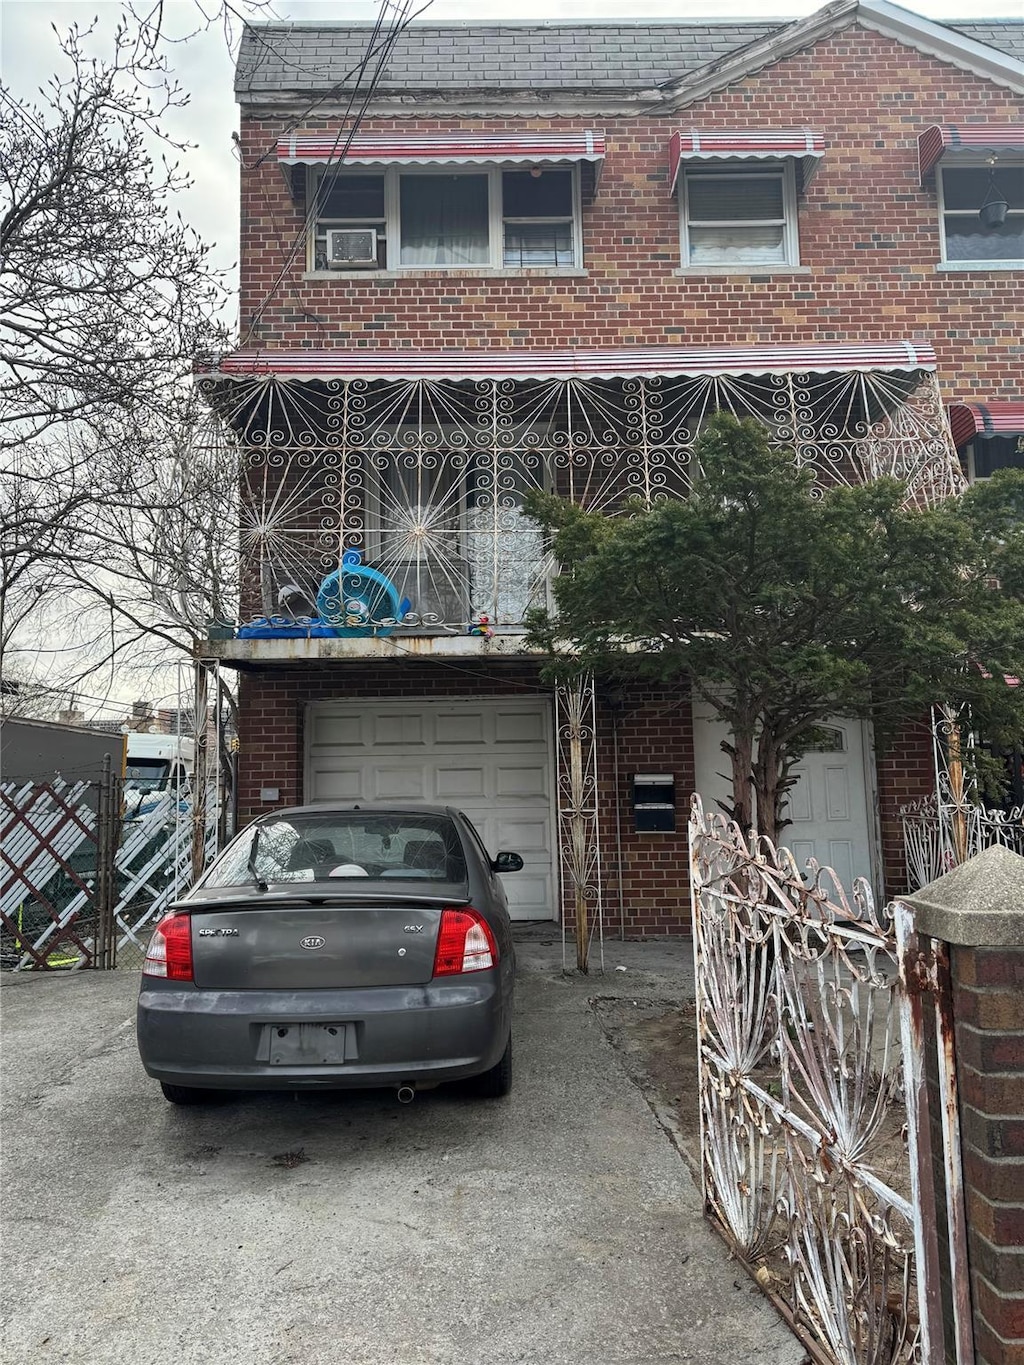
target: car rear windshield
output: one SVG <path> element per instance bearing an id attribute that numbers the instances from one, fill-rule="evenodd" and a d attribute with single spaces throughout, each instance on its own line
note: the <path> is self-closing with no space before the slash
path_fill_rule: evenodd
<path id="1" fill-rule="evenodd" d="M 468 875 L 460 836 L 453 822 L 445 816 L 391 815 L 347 812 L 330 815 L 288 816 L 259 823 L 244 831 L 219 857 L 200 884 L 205 888 L 247 885 L 257 881 L 272 883 L 333 882 L 345 879 L 464 882 Z"/>

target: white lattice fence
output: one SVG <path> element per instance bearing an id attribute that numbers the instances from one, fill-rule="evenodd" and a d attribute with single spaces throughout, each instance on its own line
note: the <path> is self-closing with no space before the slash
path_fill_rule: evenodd
<path id="1" fill-rule="evenodd" d="M 47 968 L 141 964 L 151 926 L 170 903 L 191 885 L 193 814 L 170 793 L 161 793 L 139 817 L 121 822 L 117 796 L 99 783 L 67 783 L 60 778 L 51 783 L 0 784 L 2 863 L 0 869 L 0 929 L 3 966 L 8 969 Z M 215 852 L 217 832 L 216 800 L 208 801 L 205 824 L 207 858 Z"/>
<path id="2" fill-rule="evenodd" d="M 96 783 L 85 781 L 71 783 L 60 778 L 48 783 L 21 782 L 0 784 L 0 953 L 3 967 L 74 967 L 93 963 L 97 924 L 95 900 L 99 838 Z"/>
<path id="3" fill-rule="evenodd" d="M 192 882 L 192 816 L 190 811 L 183 811 L 170 793 L 164 793 L 154 807 L 137 819 L 124 822 L 116 856 L 117 897 L 113 912 L 117 965 L 122 966 L 142 965 L 150 931 L 171 902 L 186 891 Z M 206 861 L 216 852 L 217 832 L 215 802 L 210 802 L 213 807 L 206 821 Z"/>

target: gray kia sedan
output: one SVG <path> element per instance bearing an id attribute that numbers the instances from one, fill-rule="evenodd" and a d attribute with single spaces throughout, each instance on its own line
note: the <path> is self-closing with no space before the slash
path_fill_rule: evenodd
<path id="1" fill-rule="evenodd" d="M 393 1087 L 403 1101 L 442 1082 L 464 1080 L 479 1097 L 500 1097 L 511 1089 L 514 956 L 505 894 L 498 874 L 523 868 L 520 855 L 504 851 L 491 859 L 469 819 L 449 807 L 316 806 L 276 810 L 245 828 L 154 930 L 146 958 L 137 1013 L 137 1038 L 143 1065 L 173 1104 L 194 1104 L 226 1089 Z"/>

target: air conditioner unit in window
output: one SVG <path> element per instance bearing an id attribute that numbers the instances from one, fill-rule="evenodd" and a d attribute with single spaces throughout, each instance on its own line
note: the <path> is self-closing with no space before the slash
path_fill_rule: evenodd
<path id="1" fill-rule="evenodd" d="M 327 229 L 327 263 L 329 268 L 375 267 L 378 263 L 377 254 L 377 231 L 373 228 Z"/>

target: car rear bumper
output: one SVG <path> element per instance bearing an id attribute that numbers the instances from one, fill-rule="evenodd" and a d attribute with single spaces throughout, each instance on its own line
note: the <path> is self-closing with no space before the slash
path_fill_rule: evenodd
<path id="1" fill-rule="evenodd" d="M 140 1055 L 147 1074 L 158 1080 L 184 1086 L 236 1089 L 353 1088 L 413 1084 L 427 1085 L 474 1076 L 492 1067 L 502 1056 L 511 1026 L 511 990 L 505 991 L 497 973 L 486 972 L 421 986 L 285 992 L 207 990 L 145 977 L 137 1008 L 137 1036 Z M 267 1057 L 268 1030 L 303 1024 L 344 1026 L 343 1059 L 324 1063 L 272 1064 Z"/>

